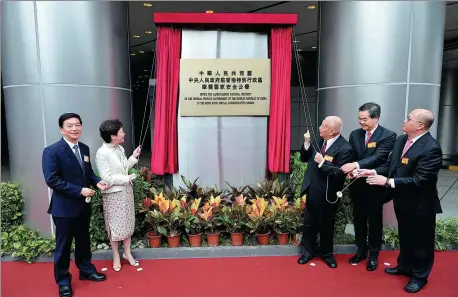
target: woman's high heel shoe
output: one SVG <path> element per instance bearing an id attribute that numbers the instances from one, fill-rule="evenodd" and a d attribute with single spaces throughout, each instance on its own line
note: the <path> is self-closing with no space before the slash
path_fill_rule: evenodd
<path id="1" fill-rule="evenodd" d="M 113 270 L 117 272 L 119 272 L 121 269 L 121 260 L 118 265 L 113 265 Z"/>
<path id="2" fill-rule="evenodd" d="M 130 265 L 135 267 L 140 265 L 138 261 L 134 259 L 134 263 L 131 263 L 127 258 L 123 252 L 123 259 L 125 259 Z"/>

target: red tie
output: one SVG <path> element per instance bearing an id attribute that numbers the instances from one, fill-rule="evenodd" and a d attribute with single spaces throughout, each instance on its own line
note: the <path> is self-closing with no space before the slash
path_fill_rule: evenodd
<path id="1" fill-rule="evenodd" d="M 372 134 L 373 133 L 369 132 L 368 131 L 367 136 L 365 142 L 365 144 L 366 146 L 369 141 Z"/>
<path id="2" fill-rule="evenodd" d="M 410 138 L 406 143 L 402 153 L 401 159 L 409 149 L 413 143 L 413 142 Z"/>
<path id="3" fill-rule="evenodd" d="M 327 141 L 325 140 L 320 151 L 321 155 L 324 155 L 326 150 Z"/>

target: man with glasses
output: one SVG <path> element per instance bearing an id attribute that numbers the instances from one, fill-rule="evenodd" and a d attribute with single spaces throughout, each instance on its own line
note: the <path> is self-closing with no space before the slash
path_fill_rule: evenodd
<path id="1" fill-rule="evenodd" d="M 369 256 L 366 266 L 367 271 L 374 271 L 378 265 L 378 257 L 382 244 L 384 189 L 377 186 L 368 185 L 365 178 L 360 178 L 352 183 L 350 187 L 350 194 L 353 204 L 353 210 L 355 234 L 355 243 L 358 249 L 356 254 L 348 261 L 352 264 L 356 264 L 364 260 Z M 359 109 L 359 113 L 358 118 L 361 128 L 351 132 L 349 139 L 349 143 L 353 148 L 357 162 L 347 163 L 341 168 L 344 173 L 349 174 L 351 178 L 355 178 L 352 174 L 353 170 L 358 169 L 373 169 L 378 167 L 386 162 L 396 140 L 396 133 L 385 128 L 378 124 L 381 113 L 380 105 L 370 102 L 362 105 Z"/>
<path id="2" fill-rule="evenodd" d="M 80 116 L 74 113 L 66 113 L 60 116 L 58 122 L 62 136 L 61 140 L 45 148 L 42 157 L 42 167 L 45 180 L 49 188 L 53 191 L 48 211 L 51 215 L 55 225 L 56 245 L 54 260 L 54 276 L 59 289 L 59 297 L 71 297 L 73 293 L 71 285 L 71 275 L 69 271 L 71 249 L 73 238 L 75 242 L 75 263 L 79 270 L 79 279 L 99 282 L 105 280 L 106 276 L 97 272 L 95 267 L 91 262 L 91 248 L 89 232 L 91 205 L 85 201 L 87 197 L 92 197 L 95 193 L 91 185 L 103 190 L 110 187 L 94 174 L 90 160 L 89 147 L 78 141 L 82 131 L 82 122 Z"/>
<path id="3" fill-rule="evenodd" d="M 406 134 L 398 137 L 387 163 L 374 170 L 360 170 L 359 175 L 368 176 L 367 183 L 371 185 L 383 186 L 387 188 L 387 194 L 393 198 L 395 211 L 398 222 L 398 227 L 400 246 L 400 253 L 397 260 L 397 266 L 392 268 L 386 268 L 385 272 L 392 275 L 401 275 L 408 276 L 409 280 L 405 287 L 405 291 L 412 293 L 420 291 L 426 284 L 434 262 L 434 251 L 436 214 L 442 212 L 437 190 L 438 173 L 442 165 L 442 153 L 441 148 L 437 141 L 430 135 L 429 130 L 434 121 L 434 116 L 431 111 L 423 109 L 416 109 L 409 114 L 401 128 Z"/>

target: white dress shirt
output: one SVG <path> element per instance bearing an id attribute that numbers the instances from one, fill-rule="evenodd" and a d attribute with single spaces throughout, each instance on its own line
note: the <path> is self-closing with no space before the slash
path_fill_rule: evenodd
<path id="1" fill-rule="evenodd" d="M 377 124 L 371 131 L 369 131 L 371 133 L 371 137 L 373 135 L 378 126 Z M 360 167 L 358 162 L 354 162 L 354 166 L 355 164 L 356 169 L 360 169 Z M 368 131 L 366 131 L 365 136 L 365 142 L 367 142 L 368 132 Z"/>
<path id="2" fill-rule="evenodd" d="M 409 149 L 410 150 L 414 143 L 421 137 L 427 133 L 429 132 L 427 130 L 426 132 L 412 139 L 412 143 Z M 392 179 L 391 177 L 388 181 L 391 187 L 391 188 L 395 188 L 395 185 L 393 177 Z M 408 152 L 407 150 L 406 154 Z"/>
<path id="3" fill-rule="evenodd" d="M 326 144 L 325 153 L 329 148 L 336 140 L 340 135 L 339 133 L 338 135 L 330 139 L 326 140 Z M 310 146 L 310 143 L 308 143 L 304 142 L 304 146 L 305 150 L 308 150 Z M 323 158 L 323 160 L 318 166 L 320 169 L 323 164 L 325 160 Z"/>
<path id="4" fill-rule="evenodd" d="M 79 146 L 79 143 L 78 141 L 75 143 L 70 142 L 69 140 L 64 137 L 63 138 L 67 144 L 68 144 L 71 149 L 72 152 L 75 153 L 74 146 L 75 145 L 77 145 L 78 146 L 78 150 L 81 158 L 81 160 L 83 160 L 83 156 L 81 154 L 81 150 Z"/>

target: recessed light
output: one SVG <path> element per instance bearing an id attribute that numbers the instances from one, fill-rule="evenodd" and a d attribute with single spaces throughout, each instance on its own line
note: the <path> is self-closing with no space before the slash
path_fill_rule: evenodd
<path id="1" fill-rule="evenodd" d="M 308 8 L 306 9 L 310 9 L 311 10 L 316 8 L 316 5 L 310 5 L 306 7 Z"/>
<path id="2" fill-rule="evenodd" d="M 295 43 L 299 43 L 301 41 L 296 40 L 292 41 Z"/>
<path id="3" fill-rule="evenodd" d="M 143 54 L 145 52 L 143 51 L 139 51 L 139 53 Z"/>
<path id="4" fill-rule="evenodd" d="M 147 68 L 146 70 L 145 68 L 144 72 L 148 72 Z"/>
<path id="5" fill-rule="evenodd" d="M 154 32 L 150 31 L 146 31 L 143 33 L 148 34 L 152 34 Z"/>
<path id="6" fill-rule="evenodd" d="M 135 56 L 136 54 L 135 53 L 131 53 L 131 56 Z"/>
<path id="7" fill-rule="evenodd" d="M 150 3 L 143 3 L 143 6 L 148 7 L 152 7 L 152 4 Z"/>
<path id="8" fill-rule="evenodd" d="M 210 14 L 215 12 L 212 10 L 207 10 L 205 13 Z"/>
<path id="9" fill-rule="evenodd" d="M 312 46 L 312 49 L 316 49 L 316 46 Z"/>
<path id="10" fill-rule="evenodd" d="M 138 35 L 133 35 L 133 38 L 140 38 L 140 36 Z"/>

